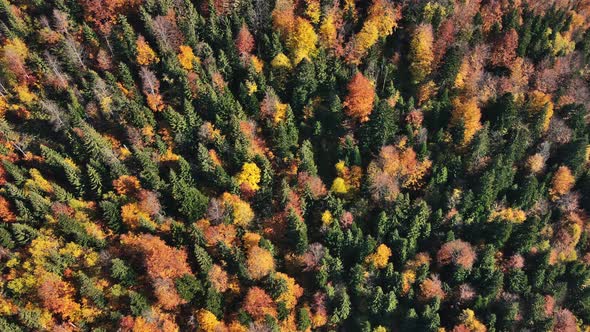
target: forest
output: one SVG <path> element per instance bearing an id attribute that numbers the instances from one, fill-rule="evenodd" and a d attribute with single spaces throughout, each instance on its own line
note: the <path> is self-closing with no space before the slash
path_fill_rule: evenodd
<path id="1" fill-rule="evenodd" d="M 508 332 L 517 331 L 590 332 L 590 0 L 0 0 L 0 331 L 112 332 L 340 332 Z"/>

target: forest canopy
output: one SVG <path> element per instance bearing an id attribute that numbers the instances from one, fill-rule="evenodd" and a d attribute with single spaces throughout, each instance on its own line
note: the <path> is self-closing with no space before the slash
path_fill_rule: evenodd
<path id="1" fill-rule="evenodd" d="M 577 0 L 0 0 L 0 331 L 245 332 L 345 331 L 382 332 L 590 331 L 590 1 Z"/>

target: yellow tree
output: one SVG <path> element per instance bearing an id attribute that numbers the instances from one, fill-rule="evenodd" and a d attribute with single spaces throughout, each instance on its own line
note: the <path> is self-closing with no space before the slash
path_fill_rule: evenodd
<path id="1" fill-rule="evenodd" d="M 254 163 L 246 163 L 242 166 L 242 170 L 237 176 L 237 181 L 240 185 L 244 184 L 248 185 L 251 190 L 255 191 L 260 189 L 259 185 L 261 175 L 258 166 Z"/>
<path id="2" fill-rule="evenodd" d="M 194 55 L 192 48 L 190 46 L 182 45 L 180 47 L 180 53 L 178 54 L 178 58 L 181 65 L 184 69 L 189 70 L 193 69 L 193 61 L 198 58 Z"/>
<path id="3" fill-rule="evenodd" d="M 410 45 L 410 70 L 414 83 L 421 83 L 431 72 L 431 66 L 434 58 L 433 49 L 433 35 L 432 26 L 429 24 L 424 24 L 417 27 L 413 34 Z"/>
<path id="4" fill-rule="evenodd" d="M 554 111 L 554 106 L 551 100 L 551 96 L 540 91 L 533 91 L 529 96 L 529 111 L 533 114 L 538 114 L 543 112 L 542 128 L 545 132 L 549 127 L 550 122 Z"/>
<path id="5" fill-rule="evenodd" d="M 314 54 L 317 48 L 316 46 L 318 39 L 313 27 L 309 21 L 303 18 L 298 17 L 295 21 L 295 27 L 288 39 L 287 44 L 291 52 L 294 64 L 296 65 L 304 59 L 310 59 Z"/>
<path id="6" fill-rule="evenodd" d="M 481 117 L 481 113 L 475 97 L 473 97 L 465 101 L 461 101 L 458 97 L 453 102 L 454 108 L 451 115 L 451 125 L 455 126 L 459 125 L 463 125 L 463 144 L 468 144 L 472 139 L 478 130 L 482 127 L 480 121 Z"/>
<path id="7" fill-rule="evenodd" d="M 146 41 L 144 37 L 140 35 L 136 42 L 136 51 L 137 53 L 136 60 L 138 64 L 143 66 L 148 65 L 159 62 L 159 60 L 155 52 L 149 45 Z"/>
<path id="8" fill-rule="evenodd" d="M 392 254 L 391 249 L 384 244 L 380 244 L 382 245 L 379 245 L 374 253 L 368 256 L 367 255 L 366 261 L 371 264 L 377 269 L 381 269 L 386 267 L 389 259 Z"/>

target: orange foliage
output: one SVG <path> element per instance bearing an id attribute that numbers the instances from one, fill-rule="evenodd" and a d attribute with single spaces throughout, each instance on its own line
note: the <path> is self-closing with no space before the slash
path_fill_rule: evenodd
<path id="1" fill-rule="evenodd" d="M 11 205 L 9 201 L 7 200 L 2 196 L 0 196 L 0 219 L 4 221 L 5 222 L 12 222 L 16 221 L 16 217 L 12 211 L 11 210 Z"/>
<path id="2" fill-rule="evenodd" d="M 74 301 L 75 291 L 73 286 L 68 283 L 63 281 L 59 276 L 51 273 L 48 273 L 43 276 L 39 282 L 38 294 L 44 307 L 54 312 L 59 314 L 66 319 L 72 319 L 80 309 L 80 304 Z"/>
<path id="3" fill-rule="evenodd" d="M 264 319 L 266 315 L 270 315 L 276 318 L 276 307 L 274 302 L 270 296 L 262 289 L 258 287 L 253 287 L 248 290 L 248 292 L 246 296 L 242 307 L 247 313 L 251 315 L 254 320 L 259 320 Z"/>
<path id="4" fill-rule="evenodd" d="M 357 72 L 348 84 L 348 93 L 343 104 L 346 109 L 346 114 L 349 116 L 362 122 L 367 122 L 372 111 L 375 97 L 375 89 L 371 81 L 366 78 L 361 72 Z"/>
<path id="5" fill-rule="evenodd" d="M 371 162 L 368 167 L 367 172 L 370 183 L 370 190 L 374 199 L 390 201 L 394 200 L 399 192 L 400 181 L 403 187 L 411 188 L 420 187 L 422 179 L 431 166 L 431 161 L 427 159 L 421 162 L 417 161 L 416 154 L 412 148 L 401 148 L 389 145 L 381 148 L 379 158 Z"/>
<path id="6" fill-rule="evenodd" d="M 81 0 L 81 4 L 85 12 L 85 18 L 88 22 L 92 22 L 100 31 L 106 34 L 110 32 L 112 26 L 116 21 L 117 17 L 125 11 L 129 9 L 135 8 L 142 3 L 142 0 Z"/>
<path id="7" fill-rule="evenodd" d="M 256 246 L 249 250 L 246 264 L 248 272 L 251 278 L 257 280 L 267 275 L 275 269 L 273 255 L 267 250 Z"/>
<path id="8" fill-rule="evenodd" d="M 445 298 L 445 293 L 442 288 L 442 284 L 438 276 L 431 276 L 423 281 L 420 285 L 420 298 L 425 300 L 429 300 L 437 297 L 441 299 Z"/>
<path id="9" fill-rule="evenodd" d="M 141 187 L 139 180 L 135 176 L 123 175 L 117 179 L 113 181 L 113 186 L 119 195 L 134 195 L 138 193 Z"/>
<path id="10" fill-rule="evenodd" d="M 164 288 L 156 293 L 159 303 L 165 308 L 169 309 L 181 303 L 173 283 L 174 279 L 181 277 L 186 274 L 192 274 L 191 270 L 187 262 L 187 255 L 185 251 L 168 246 L 163 240 L 156 236 L 149 234 L 141 234 L 139 235 L 129 234 L 121 236 L 121 243 L 126 246 L 131 253 L 139 254 L 143 260 L 148 276 L 154 285 L 155 289 L 160 288 Z"/>
<path id="11" fill-rule="evenodd" d="M 560 166 L 554 175 L 552 182 L 552 186 L 550 190 L 550 194 L 554 197 L 558 197 L 570 191 L 573 187 L 575 183 L 575 178 L 567 166 Z"/>

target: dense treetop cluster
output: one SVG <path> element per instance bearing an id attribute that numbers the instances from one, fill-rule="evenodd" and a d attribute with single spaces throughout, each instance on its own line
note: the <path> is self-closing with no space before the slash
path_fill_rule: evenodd
<path id="1" fill-rule="evenodd" d="M 0 331 L 244 332 L 249 331 L 473 332 L 498 331 L 590 331 L 590 70 L 590 1 L 577 0 L 0 0 Z"/>

